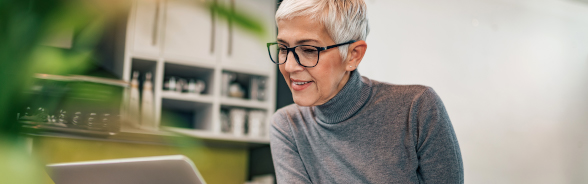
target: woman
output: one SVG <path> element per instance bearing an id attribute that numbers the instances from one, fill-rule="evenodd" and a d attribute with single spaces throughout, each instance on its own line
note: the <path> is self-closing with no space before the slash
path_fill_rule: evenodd
<path id="1" fill-rule="evenodd" d="M 459 147 L 456 136 L 442 101 L 430 87 L 415 85 L 396 85 L 375 81 L 361 76 L 356 70 L 367 49 L 366 39 L 369 29 L 365 3 L 361 0 L 284 0 L 277 11 L 276 20 L 278 27 L 277 43 L 267 43 L 272 61 L 277 64 L 291 91 L 295 103 L 278 110 L 273 116 L 270 141 L 272 154 L 278 183 L 463 183 L 463 166 Z"/>

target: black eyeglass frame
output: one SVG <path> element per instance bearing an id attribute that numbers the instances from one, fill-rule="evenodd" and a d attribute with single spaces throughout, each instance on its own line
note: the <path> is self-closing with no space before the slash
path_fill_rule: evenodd
<path id="1" fill-rule="evenodd" d="M 292 52 L 294 56 L 296 61 L 299 65 L 307 68 L 311 68 L 317 66 L 320 60 L 320 52 L 326 50 L 344 45 L 349 44 L 355 43 L 357 41 L 355 40 L 350 40 L 350 41 L 342 43 L 324 47 L 321 47 L 309 45 L 299 45 L 292 47 L 288 47 L 283 44 L 280 44 L 276 42 L 268 43 L 267 42 L 268 53 L 273 63 L 280 65 L 286 63 L 289 53 Z M 302 46 L 308 46 L 316 48 L 318 53 L 317 54 L 317 59 L 316 64 L 312 66 L 308 66 L 301 64 L 298 54 L 295 51 L 296 48 Z M 281 45 L 285 47 L 287 51 L 286 58 L 283 63 L 279 63 L 278 61 L 274 61 L 273 57 L 271 55 L 271 51 L 270 47 L 273 45 Z M 278 55 L 279 55 L 279 49 L 278 51 Z M 279 59 L 279 56 L 276 58 Z"/>

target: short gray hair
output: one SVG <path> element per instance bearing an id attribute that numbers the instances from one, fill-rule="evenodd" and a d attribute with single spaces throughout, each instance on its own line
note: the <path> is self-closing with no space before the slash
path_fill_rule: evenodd
<path id="1" fill-rule="evenodd" d="M 366 4 L 363 0 L 284 0 L 280 5 L 275 15 L 276 25 L 279 20 L 287 20 L 301 16 L 309 16 L 313 19 L 320 21 L 325 27 L 330 36 L 337 44 L 349 41 L 350 40 L 365 40 L 369 33 L 369 29 Z M 344 62 L 347 56 L 348 45 L 338 47 Z"/>

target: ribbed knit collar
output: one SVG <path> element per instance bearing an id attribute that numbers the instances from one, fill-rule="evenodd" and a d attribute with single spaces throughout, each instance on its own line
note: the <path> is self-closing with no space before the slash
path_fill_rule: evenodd
<path id="1" fill-rule="evenodd" d="M 313 108 L 316 116 L 319 120 L 323 122 L 332 124 L 337 123 L 344 121 L 348 119 L 354 115 L 366 104 L 369 99 L 371 92 L 371 83 L 368 79 L 364 80 L 356 70 L 351 72 L 350 77 L 348 81 L 342 89 L 331 99 L 323 105 L 316 106 Z"/>

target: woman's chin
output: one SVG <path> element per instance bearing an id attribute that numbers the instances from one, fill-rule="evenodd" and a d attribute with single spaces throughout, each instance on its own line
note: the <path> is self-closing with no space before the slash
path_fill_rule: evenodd
<path id="1" fill-rule="evenodd" d="M 296 95 L 293 95 L 293 97 L 294 103 L 295 103 L 300 106 L 313 106 L 315 102 L 315 101 L 310 98 L 306 97 L 296 97 Z"/>

